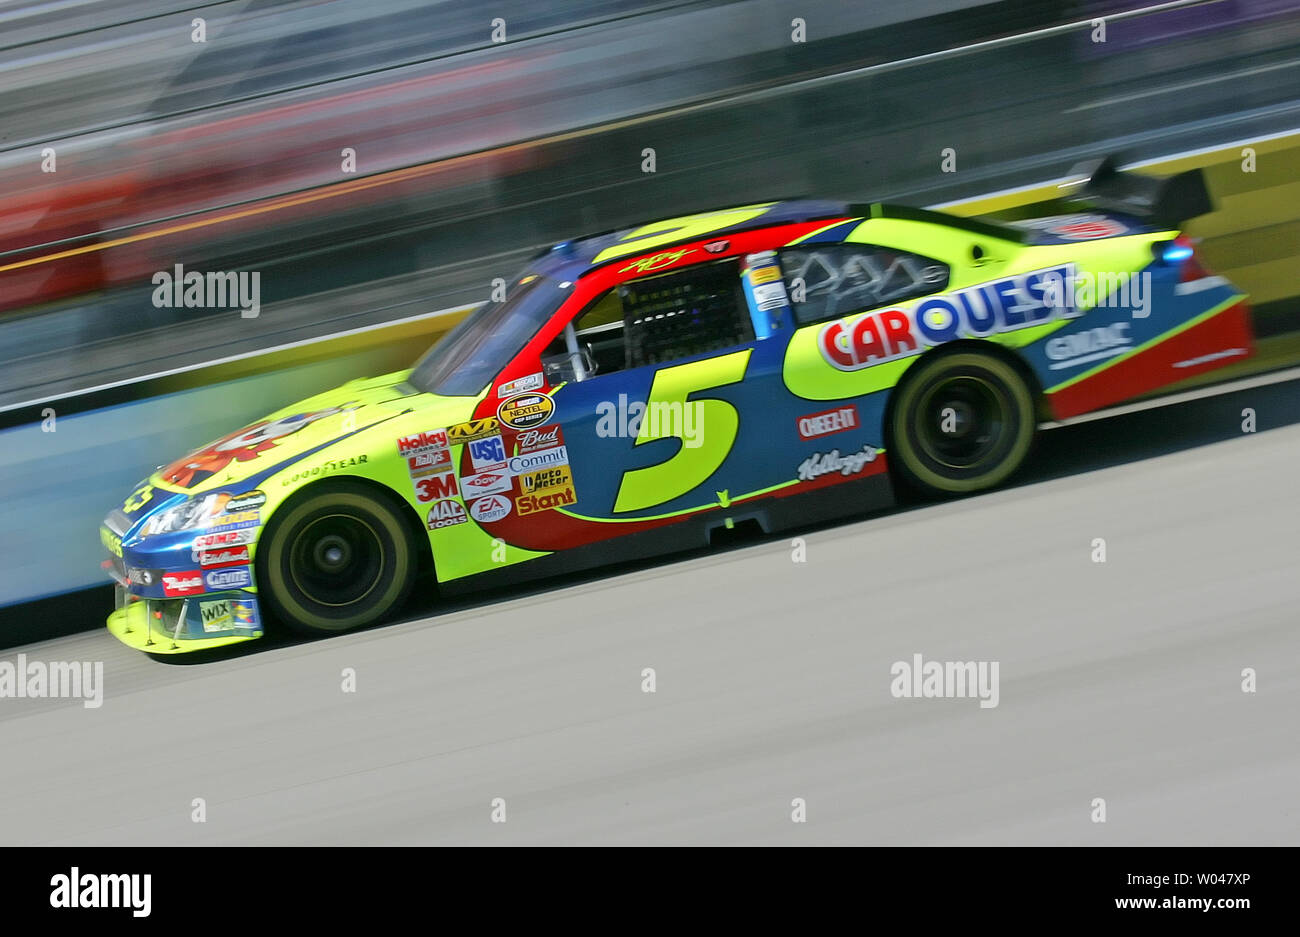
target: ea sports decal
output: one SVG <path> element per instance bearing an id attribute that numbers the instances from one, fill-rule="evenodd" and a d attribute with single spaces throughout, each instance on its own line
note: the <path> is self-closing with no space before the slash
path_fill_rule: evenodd
<path id="1" fill-rule="evenodd" d="M 501 403 L 497 412 L 498 418 L 503 425 L 512 429 L 525 430 L 547 422 L 554 410 L 553 400 L 547 395 L 540 393 L 522 393 L 511 396 Z"/>
<path id="2" fill-rule="evenodd" d="M 470 506 L 470 513 L 474 520 L 485 523 L 498 521 L 511 514 L 512 506 L 510 498 L 502 495 L 492 495 L 474 500 Z"/>

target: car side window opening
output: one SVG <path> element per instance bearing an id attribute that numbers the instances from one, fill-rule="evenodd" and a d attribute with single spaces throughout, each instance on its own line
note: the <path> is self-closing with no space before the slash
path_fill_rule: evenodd
<path id="1" fill-rule="evenodd" d="M 950 271 L 944 263 L 916 254 L 875 245 L 838 243 L 787 248 L 779 251 L 779 260 L 789 293 L 797 325 L 806 325 L 938 292 L 947 286 Z"/>
<path id="2" fill-rule="evenodd" d="M 581 380 L 622 370 L 681 359 L 753 341 L 756 336 L 740 280 L 738 260 L 734 258 L 628 282 L 607 291 L 574 319 L 548 348 L 542 360 L 551 380 Z"/>

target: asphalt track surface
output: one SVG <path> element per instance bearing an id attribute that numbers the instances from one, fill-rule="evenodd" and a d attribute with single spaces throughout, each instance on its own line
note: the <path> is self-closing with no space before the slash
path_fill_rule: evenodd
<path id="1" fill-rule="evenodd" d="M 790 537 L 532 589 L 328 640 L 245 645 L 245 653 L 165 664 L 127 649 L 99 630 L 5 651 L 3 660 L 104 660 L 106 696 L 99 710 L 68 700 L 0 700 L 0 840 L 7 844 L 856 843 L 1258 844 L 1300 842 L 1296 721 L 1300 700 L 1296 514 L 1300 444 L 1300 380 L 1047 431 L 1019 485 L 1001 491 L 804 532 L 806 563 L 793 563 Z M 975 699 L 893 699 L 889 666 L 919 652 L 927 660 L 998 660 L 1000 705 L 981 709 Z M 1257 669 L 1258 692 L 1242 693 L 1242 669 Z M 342 669 L 356 668 L 357 693 L 341 692 Z M 1092 798 L 1106 799 L 1107 823 L 1092 823 Z M 206 798 L 207 823 L 191 822 L 194 797 Z M 791 822 L 793 798 L 806 799 L 807 823 Z M 642 668 L 656 669 L 656 693 L 642 693 Z M 1244 407 L 1256 410 L 1258 432 L 1242 433 Z M 506 800 L 506 823 L 491 822 L 492 800 Z M 1107 562 L 1091 561 L 1095 537 L 1106 538 Z"/>

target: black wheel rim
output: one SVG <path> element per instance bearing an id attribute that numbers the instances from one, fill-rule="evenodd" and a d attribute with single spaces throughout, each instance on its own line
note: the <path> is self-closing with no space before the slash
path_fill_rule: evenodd
<path id="1" fill-rule="evenodd" d="M 384 566 L 384 549 L 382 540 L 374 528 L 363 519 L 347 514 L 333 514 L 310 519 L 294 536 L 288 552 L 290 571 L 295 585 L 304 597 L 320 605 L 338 608 L 352 605 L 364 600 L 381 583 Z"/>
<path id="2" fill-rule="evenodd" d="M 941 379 L 925 390 L 919 403 L 916 438 L 924 458 L 951 472 L 970 473 L 997 462 L 1013 433 L 1012 404 L 1000 386 L 975 375 L 961 375 Z"/>

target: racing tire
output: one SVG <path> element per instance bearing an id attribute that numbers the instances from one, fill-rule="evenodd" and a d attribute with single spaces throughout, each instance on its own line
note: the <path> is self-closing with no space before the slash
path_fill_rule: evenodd
<path id="1" fill-rule="evenodd" d="M 361 484 L 343 481 L 314 486 L 275 513 L 260 540 L 257 555 L 258 595 L 287 627 L 306 634 L 336 633 L 352 630 L 382 620 L 402 605 L 416 580 L 417 560 L 414 536 L 394 503 Z"/>
<path id="2" fill-rule="evenodd" d="M 946 497 L 987 490 L 1004 482 L 1021 466 L 1031 449 L 1037 429 L 1034 397 L 1026 382 L 1012 365 L 1001 358 L 966 350 L 939 355 L 918 363 L 906 376 L 892 404 L 889 428 L 890 463 L 905 485 L 923 495 Z"/>

